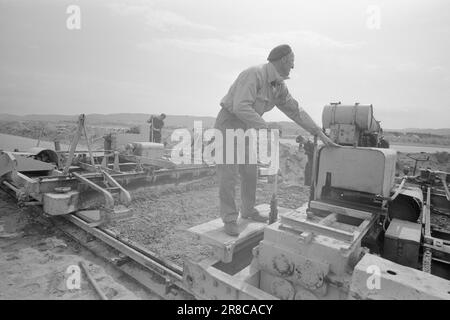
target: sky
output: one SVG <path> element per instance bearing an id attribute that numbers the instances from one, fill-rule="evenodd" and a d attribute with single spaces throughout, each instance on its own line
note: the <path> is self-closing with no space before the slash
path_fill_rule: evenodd
<path id="1" fill-rule="evenodd" d="M 286 83 L 291 94 L 320 125 L 323 106 L 331 102 L 373 104 L 375 117 L 386 128 L 442 128 L 450 126 L 450 0 L 392 0 L 388 1 L 342 0 L 270 0 L 131 0 L 127 1 L 105 0 L 0 0 L 0 113 L 23 114 L 136 113 L 211 116 L 217 116 L 220 101 L 240 72 L 251 66 L 265 63 L 270 50 L 279 44 L 288 43 L 295 53 L 295 67 Z M 268 121 L 290 120 L 275 108 L 263 117 Z M 79 20 L 74 19 L 73 11 L 67 11 L 73 4 L 79 8 Z M 79 21 L 79 29 L 67 28 L 72 26 Z"/>

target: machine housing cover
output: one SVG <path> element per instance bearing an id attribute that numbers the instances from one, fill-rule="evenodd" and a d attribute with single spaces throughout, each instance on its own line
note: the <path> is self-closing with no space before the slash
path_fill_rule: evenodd
<path id="1" fill-rule="evenodd" d="M 323 146 L 319 151 L 317 175 L 317 184 L 315 190 L 315 199 L 321 199 L 322 188 L 325 186 L 327 173 L 331 173 L 331 187 L 345 189 L 353 191 L 363 192 L 386 197 L 390 196 L 391 190 L 394 184 L 395 170 L 397 156 L 397 152 L 392 149 L 386 149 L 359 147 L 327 147 Z"/>
<path id="2" fill-rule="evenodd" d="M 416 268 L 419 260 L 419 256 L 421 233 L 421 225 L 413 222 L 396 219 L 394 218 L 391 222 L 385 234 L 383 257 L 387 259 L 405 266 Z"/>

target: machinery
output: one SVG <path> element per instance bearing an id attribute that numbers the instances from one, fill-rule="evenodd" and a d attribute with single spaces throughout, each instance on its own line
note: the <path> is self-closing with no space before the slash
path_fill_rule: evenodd
<path id="1" fill-rule="evenodd" d="M 323 129 L 328 131 L 330 139 L 341 145 L 367 147 L 372 147 L 389 148 L 388 142 L 384 140 L 382 133 L 382 129 L 379 122 L 373 117 L 373 105 L 362 105 L 358 103 L 354 105 L 343 105 L 339 102 L 325 105 L 322 116 Z"/>
<path id="2" fill-rule="evenodd" d="M 222 221 L 217 219 L 189 229 L 202 241 L 214 248 L 215 258 L 201 261 L 185 261 L 183 278 L 186 288 L 200 299 L 390 299 L 450 299 L 449 264 L 448 250 L 450 246 L 448 230 L 433 229 L 432 216 L 437 213 L 450 217 L 450 205 L 448 187 L 448 174 L 423 171 L 419 177 L 408 177 L 396 178 L 396 151 L 388 148 L 375 148 L 379 143 L 380 125 L 372 116 L 372 106 L 363 105 L 345 106 L 336 104 L 325 106 L 323 114 L 324 128 L 330 129 L 329 136 L 343 147 L 337 148 L 315 145 L 310 201 L 302 207 L 295 209 L 278 208 L 279 219 L 269 225 L 247 220 L 237 221 L 241 232 L 238 238 L 225 235 Z M 444 264 L 444 272 L 440 274 L 432 266 L 432 262 Z M 266 204 L 257 208 L 262 213 L 268 213 L 270 209 Z"/>
<path id="3" fill-rule="evenodd" d="M 342 106 L 335 104 L 324 108 L 324 128 L 328 126 L 330 136 L 343 147 L 337 148 L 314 145 L 309 202 L 296 210 L 266 205 L 256 207 L 263 214 L 278 213 L 278 218 L 272 214 L 270 224 L 238 219 L 240 235 L 234 238 L 224 233 L 222 220 L 218 219 L 193 227 L 188 230 L 214 249 L 214 257 L 198 261 L 186 260 L 182 268 L 165 260 L 128 239 L 124 239 L 101 224 L 107 219 L 119 218 L 127 209 L 117 206 L 118 201 L 127 204 L 131 196 L 124 186 L 134 181 L 143 179 L 151 183 L 178 181 L 184 174 L 193 177 L 210 173 L 214 166 L 174 167 L 165 159 L 161 145 L 144 142 L 130 142 L 121 151 L 115 145 L 113 136 L 105 141 L 105 150 L 75 150 L 81 134 L 85 132 L 83 114 L 69 151 L 33 150 L 26 153 L 0 152 L 0 185 L 14 193 L 22 205 L 40 205 L 48 216 L 61 216 L 115 250 L 117 266 L 145 285 L 163 296 L 194 297 L 200 299 L 418 299 L 450 299 L 450 230 L 437 222 L 445 218 L 450 220 L 449 173 L 421 169 L 419 175 L 396 177 L 396 153 L 393 149 L 373 147 L 375 138 L 379 146 L 381 128 L 372 116 L 372 106 Z M 90 197 L 103 199 L 102 206 L 93 210 Z M 152 278 L 158 278 L 164 285 L 155 285 Z M 327 121 L 331 113 L 333 121 Z"/>
<path id="4" fill-rule="evenodd" d="M 154 184 L 172 182 L 188 177 L 196 177 L 213 173 L 214 167 L 205 165 L 197 166 L 178 167 L 164 156 L 164 146 L 160 144 L 144 142 L 133 142 L 122 148 L 118 147 L 114 136 L 108 134 L 105 138 L 105 150 L 93 150 L 86 133 L 85 117 L 82 113 L 78 120 L 78 126 L 74 134 L 68 151 L 57 151 L 35 147 L 28 152 L 16 152 L 0 151 L 0 186 L 13 193 L 19 201 L 19 205 L 25 205 L 42 206 L 44 213 L 50 216 L 54 216 L 74 214 L 88 221 L 91 227 L 99 226 L 111 219 L 119 219 L 128 213 L 126 206 L 131 202 L 131 196 L 124 186 L 134 182 L 143 181 Z M 77 150 L 78 143 L 83 134 L 86 136 L 87 150 Z"/>

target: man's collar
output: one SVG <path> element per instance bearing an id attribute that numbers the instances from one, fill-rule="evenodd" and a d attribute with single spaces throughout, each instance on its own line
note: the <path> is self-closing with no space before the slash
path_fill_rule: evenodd
<path id="1" fill-rule="evenodd" d="M 274 65 L 270 62 L 269 62 L 265 65 L 266 67 L 268 78 L 268 82 L 270 83 L 275 82 L 280 83 L 285 80 L 289 79 L 289 77 L 283 77 L 279 74 Z"/>

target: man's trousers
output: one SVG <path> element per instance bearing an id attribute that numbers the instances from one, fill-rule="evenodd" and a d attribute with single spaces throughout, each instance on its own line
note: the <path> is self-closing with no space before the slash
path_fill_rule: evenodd
<path id="1" fill-rule="evenodd" d="M 217 171 L 219 183 L 220 213 L 223 223 L 237 221 L 239 212 L 238 212 L 235 201 L 235 187 L 239 175 L 241 182 L 240 188 L 241 202 L 241 214 L 244 216 L 249 216 L 253 213 L 256 197 L 257 171 L 257 166 L 254 164 L 221 164 L 217 166 Z"/>
<path id="2" fill-rule="evenodd" d="M 220 211 L 221 218 L 225 222 L 237 221 L 239 211 L 235 202 L 235 187 L 239 177 L 241 182 L 241 214 L 243 217 L 252 215 L 255 204 L 257 177 L 257 168 L 256 164 L 249 164 L 248 157 L 249 147 L 246 142 L 245 150 L 246 154 L 245 161 L 246 164 L 237 164 L 237 149 L 234 150 L 235 160 L 234 164 L 226 164 L 226 147 L 223 151 L 223 164 L 216 164 L 219 187 Z M 223 135 L 223 146 L 226 146 L 226 129 L 246 129 L 246 125 L 233 114 L 222 108 L 216 120 L 215 128 L 221 130 Z"/>

